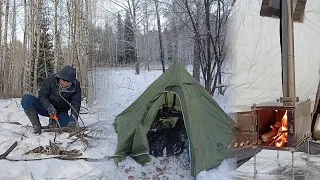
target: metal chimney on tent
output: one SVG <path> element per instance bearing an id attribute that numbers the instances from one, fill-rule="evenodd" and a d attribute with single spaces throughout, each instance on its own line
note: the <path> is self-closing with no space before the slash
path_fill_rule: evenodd
<path id="1" fill-rule="evenodd" d="M 282 0 L 280 5 L 280 0 L 277 0 L 278 6 L 276 6 L 275 0 L 271 0 L 269 1 L 263 1 L 262 9 L 265 9 L 265 3 L 268 3 L 270 9 L 282 7 L 281 16 L 281 27 L 282 46 L 281 51 L 282 55 L 281 59 L 282 69 L 282 81 L 283 97 L 280 97 L 278 101 L 266 102 L 259 104 L 254 104 L 249 112 L 242 112 L 237 114 L 237 122 L 240 133 L 236 136 L 234 148 L 239 148 L 251 146 L 257 146 L 260 148 L 275 149 L 288 150 L 296 148 L 310 136 L 311 126 L 311 104 L 310 100 L 300 101 L 298 97 L 296 97 L 295 84 L 294 48 L 294 41 L 292 7 L 297 6 L 303 2 L 305 6 L 305 1 L 297 1 L 293 5 L 291 0 Z"/>
<path id="2" fill-rule="evenodd" d="M 291 151 L 292 155 L 292 176 L 294 179 L 293 160 L 293 154 L 311 135 L 311 104 L 310 100 L 302 101 L 296 96 L 295 79 L 294 52 L 294 35 L 293 22 L 303 22 L 306 0 L 263 0 L 262 2 L 260 14 L 262 16 L 271 17 L 280 19 L 280 34 L 282 77 L 282 83 L 283 97 L 280 97 L 278 101 L 270 102 L 266 102 L 259 104 L 254 104 L 249 112 L 245 112 L 237 113 L 237 127 L 238 132 L 235 138 L 233 147 L 237 149 L 240 148 L 250 147 L 258 149 L 269 149 Z M 255 168 L 255 174 L 257 173 Z"/>
<path id="3" fill-rule="evenodd" d="M 280 24 L 281 49 L 282 79 L 282 84 L 283 96 L 276 102 L 269 102 L 253 105 L 252 109 L 256 115 L 256 126 L 255 131 L 257 139 L 255 144 L 263 148 L 280 148 L 284 150 L 289 150 L 297 147 L 310 136 L 311 118 L 310 114 L 311 110 L 311 103 L 309 100 L 300 102 L 298 97 L 296 96 L 295 79 L 294 52 L 294 46 L 293 9 L 297 9 L 297 6 L 305 6 L 305 1 L 281 0 L 270 0 L 268 3 L 269 13 L 276 15 L 272 10 L 280 8 L 279 10 Z M 262 10 L 266 9 L 265 5 L 267 1 L 262 2 Z"/>

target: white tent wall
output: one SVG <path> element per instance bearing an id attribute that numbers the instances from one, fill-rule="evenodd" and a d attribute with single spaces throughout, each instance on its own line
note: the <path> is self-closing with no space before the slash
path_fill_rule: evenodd
<path id="1" fill-rule="evenodd" d="M 282 97 L 281 72 L 281 60 L 279 26 L 279 19 L 260 16 L 260 12 L 262 0 L 242 0 L 236 2 L 233 8 L 234 13 L 230 22 L 233 27 L 230 31 L 232 37 L 233 45 L 232 50 L 236 69 L 232 82 L 234 85 L 232 89 L 235 101 L 233 109 L 239 111 L 248 110 L 253 103 L 258 103 L 268 101 L 274 101 L 278 98 Z M 303 23 L 294 23 L 294 38 L 296 93 L 300 99 L 310 99 L 314 102 L 317 87 L 319 82 L 320 56 L 320 0 L 308 0 L 306 4 L 305 13 L 305 17 Z"/>

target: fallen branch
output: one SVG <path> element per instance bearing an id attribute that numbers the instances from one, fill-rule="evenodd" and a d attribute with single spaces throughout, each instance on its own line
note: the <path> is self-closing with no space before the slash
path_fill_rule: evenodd
<path id="1" fill-rule="evenodd" d="M 87 173 L 75 179 L 75 180 L 80 179 L 83 177 L 87 175 L 99 167 L 101 167 L 101 165 L 98 166 Z"/>
<path id="2" fill-rule="evenodd" d="M 66 158 L 66 156 L 56 156 L 54 157 L 43 158 L 31 159 L 15 159 L 5 158 L 6 160 L 11 161 L 17 162 L 20 161 L 38 161 L 52 159 L 67 160 L 71 161 L 82 160 L 89 162 L 99 162 L 108 161 L 113 158 L 110 158 L 112 157 L 98 159 L 88 158 L 80 158 L 82 157 L 74 158 Z"/>
<path id="3" fill-rule="evenodd" d="M 18 125 L 22 125 L 22 124 L 18 122 L 13 122 L 15 121 L 11 122 L 10 121 L 8 122 L 0 122 L 0 123 L 13 124 Z"/>
<path id="4" fill-rule="evenodd" d="M 79 136 L 71 142 L 70 142 L 66 148 L 64 149 L 68 149 L 71 145 L 79 140 L 84 141 L 82 142 L 86 145 L 85 150 L 86 150 L 88 146 L 88 142 L 85 138 L 84 139 L 82 135 Z"/>
<path id="5" fill-rule="evenodd" d="M 18 142 L 16 141 L 6 152 L 0 155 L 0 159 L 5 159 L 9 153 L 11 153 L 16 146 L 17 146 Z"/>
<path id="6" fill-rule="evenodd" d="M 57 132 L 62 133 L 64 132 L 71 133 L 75 132 L 75 128 L 64 127 L 60 128 L 49 128 L 46 126 L 41 127 L 43 128 L 43 132 Z M 84 127 L 80 127 L 80 131 L 84 131 L 85 129 Z"/>
<path id="7" fill-rule="evenodd" d="M 83 154 L 79 152 L 81 151 L 76 149 L 69 151 L 67 151 L 55 144 L 50 141 L 49 140 L 49 145 L 45 146 L 46 147 L 40 146 L 29 151 L 24 154 L 26 155 L 34 153 L 40 153 L 48 155 L 64 155 L 60 158 L 69 159 L 75 157 L 81 156 Z"/>

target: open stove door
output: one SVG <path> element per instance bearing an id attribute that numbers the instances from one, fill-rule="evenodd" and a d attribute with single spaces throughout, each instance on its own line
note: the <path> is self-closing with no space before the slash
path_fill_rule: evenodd
<path id="1" fill-rule="evenodd" d="M 312 115 L 312 124 L 311 126 L 312 138 L 316 140 L 320 140 L 320 81 L 318 87 L 318 88 L 315 101 L 314 108 Z"/>
<path id="2" fill-rule="evenodd" d="M 232 117 L 235 118 L 236 124 L 236 128 L 235 126 L 236 131 L 234 135 L 233 146 L 233 148 L 238 149 L 247 148 L 252 146 L 256 144 L 257 135 L 256 130 L 256 122 L 257 118 L 256 111 L 247 111 L 245 112 L 239 112 L 233 113 Z"/>

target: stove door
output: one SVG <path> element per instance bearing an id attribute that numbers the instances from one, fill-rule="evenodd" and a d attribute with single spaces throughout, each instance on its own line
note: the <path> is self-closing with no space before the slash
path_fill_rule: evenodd
<path id="1" fill-rule="evenodd" d="M 235 144 L 234 143 L 234 148 L 245 148 L 250 147 L 255 144 L 257 143 L 257 139 L 256 126 L 257 116 L 256 111 L 249 111 L 245 112 L 237 112 L 235 116 L 234 116 L 236 119 L 236 130 L 237 130 L 234 136 L 234 140 Z"/>

